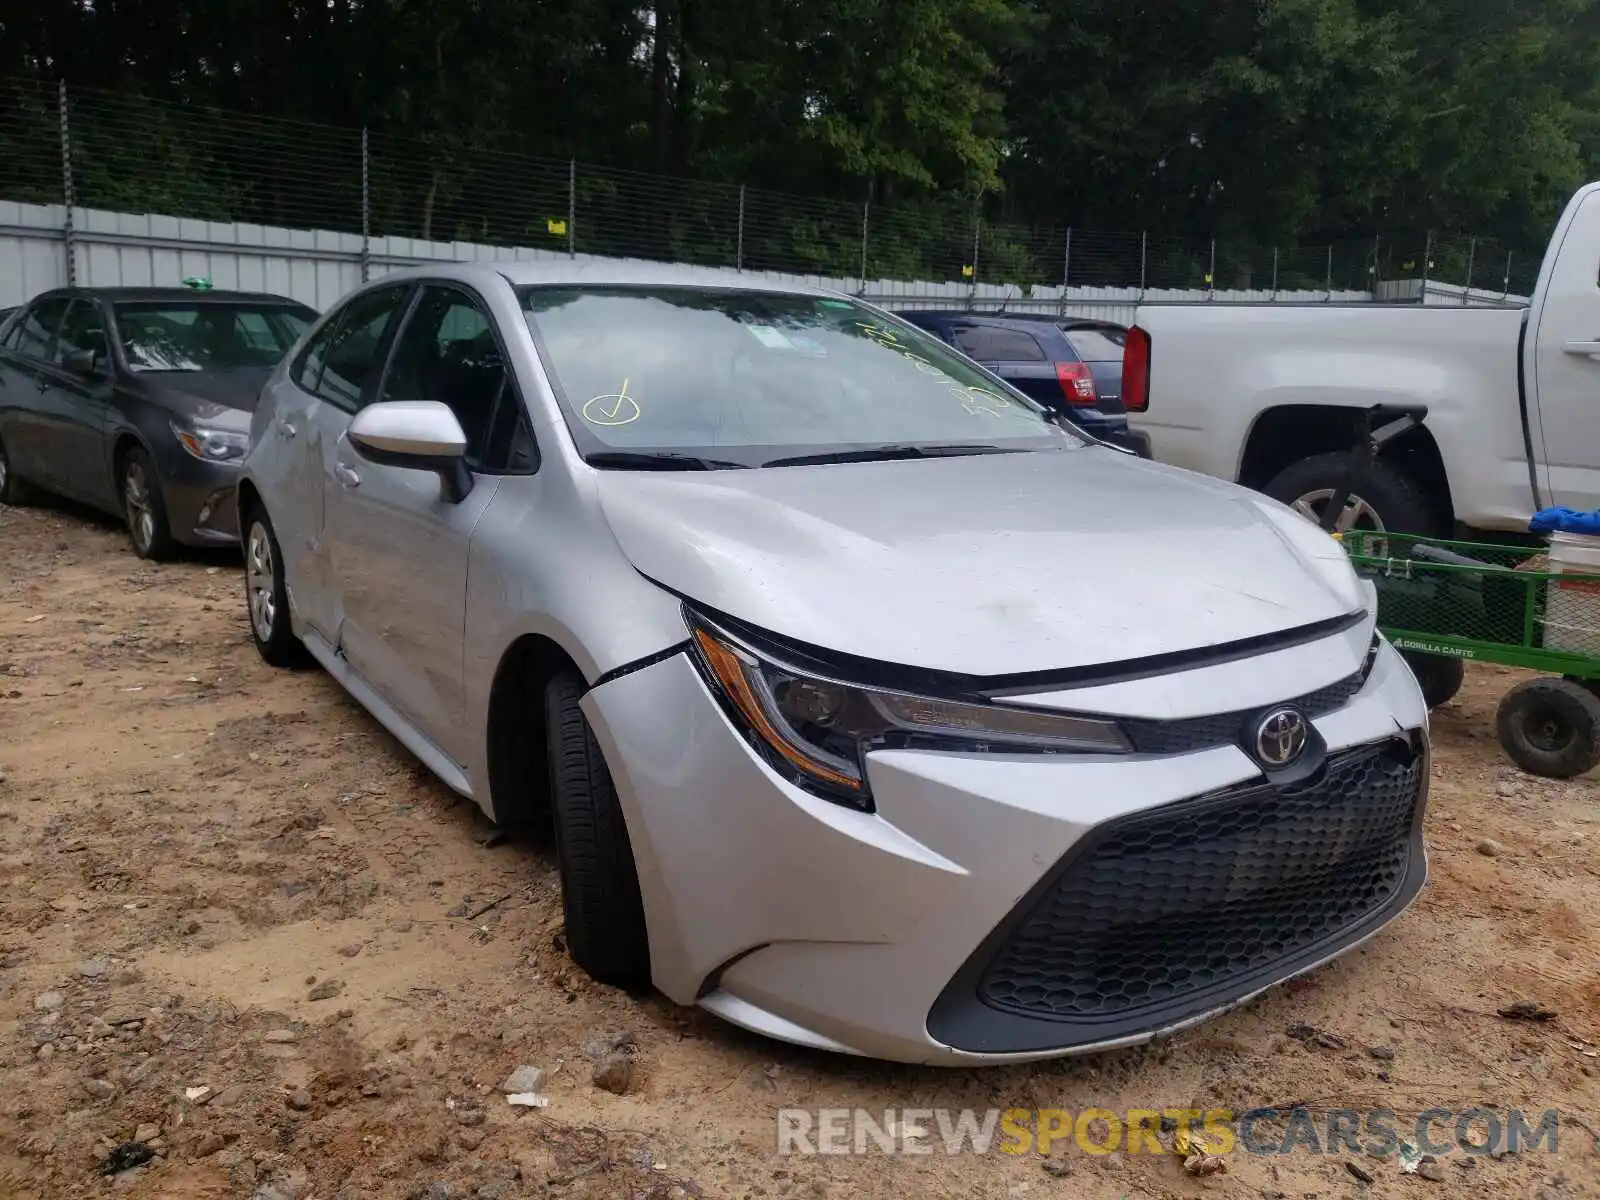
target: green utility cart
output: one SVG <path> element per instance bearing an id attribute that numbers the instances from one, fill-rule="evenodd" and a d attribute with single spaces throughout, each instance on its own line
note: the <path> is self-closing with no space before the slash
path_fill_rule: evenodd
<path id="1" fill-rule="evenodd" d="M 1545 676 L 1518 683 L 1501 699 L 1496 720 L 1498 738 L 1505 751 L 1524 771 L 1548 777 L 1571 778 L 1600 765 L 1600 537 L 1555 533 L 1547 549 L 1442 540 L 1375 530 L 1348 530 L 1340 536 L 1359 575 L 1374 581 L 1378 596 L 1380 629 L 1412 665 L 1431 707 L 1447 701 L 1461 685 L 1463 661 L 1482 661 L 1531 669 Z"/>

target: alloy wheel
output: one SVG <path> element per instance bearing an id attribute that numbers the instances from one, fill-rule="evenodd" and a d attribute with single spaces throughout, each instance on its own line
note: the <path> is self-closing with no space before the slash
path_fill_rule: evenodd
<path id="1" fill-rule="evenodd" d="M 143 464 L 133 461 L 126 467 L 124 479 L 124 503 L 129 527 L 137 548 L 142 552 L 148 551 L 154 541 L 155 531 L 155 518 L 148 479 Z"/>

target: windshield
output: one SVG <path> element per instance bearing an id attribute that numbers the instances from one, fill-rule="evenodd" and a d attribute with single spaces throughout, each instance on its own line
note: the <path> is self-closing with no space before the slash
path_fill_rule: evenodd
<path id="1" fill-rule="evenodd" d="M 580 450 L 595 465 L 641 466 L 654 454 L 658 466 L 772 466 L 785 460 L 919 456 L 924 452 L 968 453 L 1057 448 L 1080 443 L 1052 422 L 1042 409 L 914 328 L 842 298 L 690 287 L 529 287 L 521 292 L 524 311 Z"/>
<path id="2" fill-rule="evenodd" d="M 195 302 L 121 302 L 114 305 L 125 360 L 132 371 L 215 371 L 242 368 L 269 368 L 275 366 L 315 318 L 315 313 L 304 307 Z"/>

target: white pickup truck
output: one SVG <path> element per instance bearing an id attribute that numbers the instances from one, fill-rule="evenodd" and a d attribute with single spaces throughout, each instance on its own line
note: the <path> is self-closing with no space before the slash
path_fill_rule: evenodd
<path id="1" fill-rule="evenodd" d="M 1551 505 L 1600 510 L 1600 182 L 1576 192 L 1554 230 L 1530 304 L 1460 307 L 1378 304 L 1155 304 L 1140 306 L 1127 342 L 1122 389 L 1132 425 L 1150 434 L 1156 459 L 1256 488 L 1315 517 L 1341 486 L 1364 411 L 1376 406 L 1427 407 L 1424 423 L 1388 443 L 1339 516 L 1339 526 L 1447 534 L 1453 531 L 1524 531 L 1533 512 Z"/>

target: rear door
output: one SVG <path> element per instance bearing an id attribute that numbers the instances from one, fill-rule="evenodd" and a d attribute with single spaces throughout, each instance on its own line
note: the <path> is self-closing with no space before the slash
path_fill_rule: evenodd
<path id="1" fill-rule="evenodd" d="M 69 296 L 48 296 L 35 301 L 12 324 L 0 355 L 0 431 L 13 469 L 22 477 L 53 490 L 61 490 L 60 464 L 49 451 L 51 442 L 49 431 L 55 416 L 52 397 L 47 394 L 53 382 L 46 369 L 56 335 L 69 306 Z"/>
<path id="2" fill-rule="evenodd" d="M 331 647 L 337 646 L 342 616 L 337 589 L 333 583 L 326 524 L 326 498 L 335 487 L 336 450 L 355 412 L 376 385 L 390 342 L 413 288 L 408 282 L 359 293 L 333 314 L 304 347 L 286 378 L 271 390 L 271 421 L 259 434 L 261 445 L 252 449 L 253 467 L 262 479 L 270 517 L 277 532 L 295 614 Z"/>
<path id="3" fill-rule="evenodd" d="M 1547 267 L 1527 336 L 1529 377 L 1534 387 L 1542 442 L 1541 489 L 1545 502 L 1585 511 L 1600 509 L 1600 188 L 1590 189 L 1552 245 L 1553 263 Z"/>
<path id="4" fill-rule="evenodd" d="M 114 385 L 104 315 L 97 299 L 81 296 L 73 300 L 55 340 L 44 375 L 48 382 L 45 393 L 52 411 L 50 457 L 59 464 L 61 490 L 76 498 L 109 511 L 119 511 L 118 497 L 105 442 Z M 93 352 L 100 369 L 93 375 L 84 375 L 68 371 L 62 363 L 74 351 Z"/>

